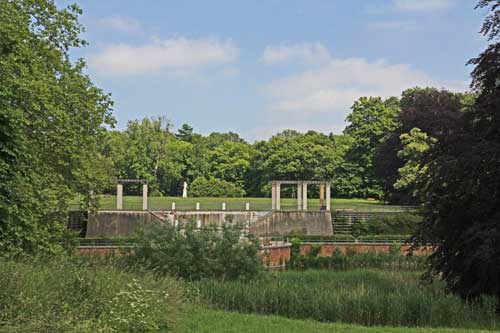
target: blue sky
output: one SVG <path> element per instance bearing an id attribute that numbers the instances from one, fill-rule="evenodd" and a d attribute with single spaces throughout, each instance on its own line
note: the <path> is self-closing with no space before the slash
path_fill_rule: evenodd
<path id="1" fill-rule="evenodd" d="M 361 96 L 398 96 L 404 89 L 414 86 L 434 86 L 462 92 L 468 88 L 470 67 L 464 64 L 486 47 L 485 40 L 478 33 L 485 11 L 474 9 L 475 0 L 323 0 L 293 1 L 270 0 L 264 1 L 142 1 L 77 1 L 84 11 L 81 21 L 86 28 L 85 38 L 91 44 L 83 49 L 71 51 L 73 57 L 84 57 L 88 64 L 88 72 L 96 84 L 111 94 L 115 102 L 115 115 L 120 129 L 124 128 L 128 120 L 165 115 L 178 129 L 185 121 L 201 133 L 235 131 L 250 141 L 265 139 L 283 129 L 312 130 L 340 133 L 345 125 L 344 120 L 353 101 Z M 65 5 L 71 2 L 60 0 L 58 5 Z"/>

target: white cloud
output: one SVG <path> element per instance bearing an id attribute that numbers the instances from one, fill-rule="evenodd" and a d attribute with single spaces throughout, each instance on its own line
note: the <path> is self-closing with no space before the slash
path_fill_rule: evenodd
<path id="1" fill-rule="evenodd" d="M 464 82 L 443 82 L 434 80 L 424 72 L 405 64 L 390 64 L 382 60 L 372 62 L 362 58 L 337 58 L 331 57 L 324 65 L 308 69 L 298 74 L 274 80 L 264 90 L 270 100 L 269 110 L 273 112 L 287 112 L 294 115 L 300 114 L 305 115 L 317 112 L 338 112 L 346 114 L 354 101 L 362 96 L 379 96 L 384 97 L 399 96 L 403 90 L 416 86 L 431 86 L 453 90 L 466 90 L 468 85 Z"/>
<path id="2" fill-rule="evenodd" d="M 234 62 L 238 55 L 238 48 L 230 41 L 222 42 L 214 38 L 190 39 L 182 37 L 178 37 L 165 40 L 156 40 L 150 44 L 138 46 L 127 44 L 113 44 L 106 46 L 99 52 L 89 56 L 89 66 L 101 74 L 117 76 L 124 76 L 156 73 L 162 71 L 177 75 L 190 76 L 206 66 L 217 65 L 225 65 Z"/>
<path id="3" fill-rule="evenodd" d="M 261 58 L 262 62 L 269 65 L 273 64 L 290 62 L 291 61 L 298 61 L 307 64 L 312 64 L 325 62 L 330 58 L 330 54 L 326 48 L 320 43 L 301 43 L 303 44 L 286 45 L 282 45 L 275 47 L 270 46 L 266 47 Z"/>
<path id="4" fill-rule="evenodd" d="M 114 30 L 126 32 L 137 32 L 141 30 L 141 24 L 136 20 L 128 17 L 118 16 L 111 16 L 113 17 L 103 18 L 99 22 L 102 26 L 110 28 Z"/>
<path id="5" fill-rule="evenodd" d="M 418 11 L 437 10 L 449 8 L 455 4 L 456 0 L 393 0 L 394 5 L 400 10 L 411 11 Z"/>

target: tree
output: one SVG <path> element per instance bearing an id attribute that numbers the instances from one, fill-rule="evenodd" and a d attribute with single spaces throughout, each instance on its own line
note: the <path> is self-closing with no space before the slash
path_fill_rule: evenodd
<path id="1" fill-rule="evenodd" d="M 379 97 L 362 97 L 351 106 L 352 112 L 348 115 L 346 120 L 351 123 L 344 129 L 344 134 L 351 136 L 354 139 L 352 145 L 346 156 L 346 165 L 343 170 L 349 172 L 351 180 L 355 180 L 356 187 L 351 190 L 353 196 L 362 197 L 367 197 L 371 196 L 380 197 L 382 194 L 382 185 L 380 179 L 376 176 L 374 162 L 376 150 L 387 133 L 394 130 L 397 124 L 396 120 L 399 110 L 399 104 L 397 98 L 394 97 L 383 100 Z"/>
<path id="2" fill-rule="evenodd" d="M 113 125 L 114 121 L 111 115 L 112 103 L 109 96 L 93 85 L 89 77 L 82 73 L 86 63 L 81 59 L 72 64 L 68 51 L 71 47 L 80 47 L 86 44 L 79 36 L 83 29 L 77 20 L 81 11 L 75 4 L 61 10 L 50 0 L 21 0 L 17 1 L 0 1 L 0 98 L 0 250 L 37 252 L 44 251 L 59 251 L 61 237 L 65 233 L 69 201 L 75 197 L 81 198 L 81 205 L 87 207 L 92 204 L 92 194 L 102 190 L 106 179 L 106 160 L 101 154 L 100 143 L 104 140 L 105 124 Z"/>
<path id="3" fill-rule="evenodd" d="M 464 126 L 448 136 L 447 140 L 441 140 L 424 156 L 424 162 L 428 165 L 427 180 L 422 183 L 422 189 L 424 205 L 424 220 L 416 236 L 419 244 L 430 242 L 435 245 L 434 252 L 429 259 L 430 267 L 429 276 L 441 276 L 446 282 L 448 289 L 466 299 L 476 299 L 483 295 L 491 295 L 498 299 L 498 312 L 500 312 L 500 233 L 500 88 L 498 81 L 500 74 L 500 46 L 498 42 L 500 30 L 500 1 L 484 0 L 479 2 L 478 7 L 489 7 L 491 12 L 483 24 L 482 33 L 494 42 L 476 58 L 468 62 L 476 67 L 472 72 L 472 88 L 477 94 L 477 98 L 472 108 L 464 114 Z"/>
<path id="4" fill-rule="evenodd" d="M 405 133 L 400 136 L 400 138 L 403 148 L 397 153 L 398 157 L 406 162 L 398 171 L 400 177 L 394 184 L 394 189 L 410 189 L 412 196 L 417 196 L 416 188 L 418 188 L 415 183 L 416 183 L 418 179 L 424 177 L 427 171 L 427 165 L 422 165 L 421 162 L 425 153 L 436 143 L 436 139 L 428 136 L 425 132 L 423 132 L 418 128 L 412 128 L 409 133 Z"/>
<path id="5" fill-rule="evenodd" d="M 375 172 L 377 177 L 383 180 L 384 197 L 388 202 L 403 204 L 418 204 L 418 198 L 412 196 L 412 188 L 406 187 L 394 186 L 400 177 L 399 171 L 408 161 L 400 151 L 404 148 L 400 138 L 404 134 L 408 134 L 412 129 L 417 128 L 427 135 L 440 141 L 445 141 L 463 127 L 463 114 L 470 98 L 468 94 L 459 94 L 433 88 L 421 88 L 417 87 L 403 91 L 400 102 L 401 110 L 396 119 L 397 125 L 392 131 L 388 132 L 377 149 L 375 155 Z"/>
<path id="6" fill-rule="evenodd" d="M 251 161 L 251 170 L 248 176 L 254 184 L 249 190 L 259 195 L 265 194 L 270 195 L 269 181 L 276 179 L 301 180 L 329 180 L 333 178 L 336 167 L 340 164 L 343 159 L 341 150 L 336 150 L 335 142 L 328 136 L 324 134 L 311 131 L 304 134 L 287 130 L 276 135 L 266 142 L 258 142 L 254 145 L 255 153 Z"/>
<path id="7" fill-rule="evenodd" d="M 192 142 L 193 138 L 193 127 L 192 127 L 187 124 L 183 124 L 181 128 L 178 129 L 178 133 L 176 135 L 177 139 L 182 140 L 180 141 Z"/>

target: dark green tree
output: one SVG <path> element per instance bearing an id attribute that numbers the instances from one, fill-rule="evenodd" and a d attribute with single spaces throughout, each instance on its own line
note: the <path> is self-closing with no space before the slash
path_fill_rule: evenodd
<path id="1" fill-rule="evenodd" d="M 442 277 L 446 282 L 449 290 L 466 299 L 476 299 L 483 295 L 490 295 L 497 298 L 500 313 L 500 114 L 500 46 L 499 42 L 500 24 L 500 0 L 482 0 L 477 7 L 487 7 L 491 10 L 485 21 L 481 32 L 493 42 L 480 55 L 469 62 L 475 66 L 472 72 L 472 88 L 478 95 L 472 109 L 464 114 L 464 125 L 461 129 L 449 134 L 446 141 L 440 140 L 424 159 L 428 167 L 427 180 L 422 182 L 422 199 L 424 203 L 424 221 L 417 235 L 419 243 L 431 243 L 435 245 L 434 252 L 429 259 L 430 265 L 429 275 Z"/>
<path id="2" fill-rule="evenodd" d="M 459 94 L 433 88 L 422 88 L 416 87 L 404 91 L 400 101 L 401 109 L 397 118 L 397 126 L 386 135 L 381 145 L 377 149 L 375 159 L 375 168 L 377 177 L 383 180 L 384 198 L 391 203 L 408 204 L 418 204 L 418 199 L 411 194 L 416 190 L 411 186 L 400 188 L 394 186 L 400 177 L 400 170 L 408 161 L 400 152 L 404 146 L 401 140 L 402 135 L 409 134 L 412 129 L 417 129 L 426 135 L 439 141 L 444 141 L 461 128 L 463 119 L 463 111 L 466 105 L 463 96 L 471 95 Z"/>

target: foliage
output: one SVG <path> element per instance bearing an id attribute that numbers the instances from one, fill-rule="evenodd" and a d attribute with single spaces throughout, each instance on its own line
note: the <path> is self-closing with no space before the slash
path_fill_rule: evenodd
<path id="1" fill-rule="evenodd" d="M 366 269 L 371 268 L 375 268 L 387 270 L 421 270 L 425 268 L 426 257 L 422 256 L 405 256 L 401 254 L 400 248 L 397 244 L 391 247 L 392 251 L 388 253 L 379 253 L 373 252 L 361 253 L 357 253 L 348 249 L 344 255 L 337 247 L 330 257 L 324 256 L 318 256 L 319 248 L 315 250 L 313 246 L 306 255 L 292 256 L 290 261 L 287 263 L 287 267 L 291 269 L 301 270 L 310 269 L 323 269 L 344 270 L 362 268 Z M 313 245 L 321 246 L 318 243 Z"/>
<path id="2" fill-rule="evenodd" d="M 92 83 L 89 77 L 84 74 L 85 63 L 81 59 L 72 64 L 68 50 L 87 44 L 79 36 L 83 29 L 77 20 L 81 11 L 75 4 L 61 10 L 50 0 L 0 1 L 0 124 L 0 251 L 57 252 L 61 250 L 59 242 L 64 231 L 67 217 L 68 201 L 75 197 L 82 198 L 79 204 L 84 207 L 95 206 L 92 194 L 100 192 L 108 178 L 109 160 L 100 153 L 100 145 L 105 131 L 104 124 L 113 125 L 110 98 Z"/>
<path id="3" fill-rule="evenodd" d="M 418 204 L 419 198 L 412 195 L 416 188 L 412 186 L 402 186 L 406 184 L 410 185 L 415 181 L 412 177 L 412 169 L 426 168 L 418 162 L 423 158 L 424 150 L 416 154 L 415 144 L 422 145 L 446 141 L 463 126 L 462 117 L 471 97 L 467 94 L 454 93 L 444 90 L 439 90 L 435 88 L 421 88 L 417 87 L 403 91 L 400 103 L 401 109 L 396 120 L 398 125 L 387 134 L 382 142 L 377 148 L 375 160 L 375 168 L 377 176 L 383 180 L 384 198 L 392 203 L 405 204 Z M 393 186 L 401 179 L 397 187 Z M 404 174 L 402 179 L 400 171 Z M 411 134 L 412 129 L 417 129 Z M 402 151 L 406 144 L 406 150 Z M 401 138 L 405 139 L 403 143 Z"/>
<path id="4" fill-rule="evenodd" d="M 194 197 L 242 197 L 245 193 L 243 189 L 238 187 L 236 184 L 223 180 L 215 178 L 211 178 L 207 179 L 203 177 L 197 177 L 192 183 L 190 189 L 190 195 Z"/>
<path id="5" fill-rule="evenodd" d="M 346 234 L 326 235 L 307 235 L 297 234 L 293 234 L 289 236 L 294 238 L 291 239 L 292 247 L 293 249 L 294 239 L 299 240 L 302 242 L 337 242 L 335 241 L 344 242 L 351 242 L 355 241 L 355 238 L 351 235 Z"/>
<path id="6" fill-rule="evenodd" d="M 352 107 L 352 112 L 348 115 L 346 120 L 350 123 L 343 132 L 353 138 L 353 143 L 346 156 L 346 162 L 350 164 L 351 171 L 355 178 L 354 179 L 358 178 L 357 186 L 352 195 L 358 197 L 381 197 L 381 184 L 380 179 L 376 177 L 374 165 L 375 151 L 386 134 L 396 128 L 396 118 L 399 111 L 399 101 L 395 98 L 391 98 L 384 100 L 378 97 L 361 97 L 359 100 L 355 101 Z"/>
<path id="7" fill-rule="evenodd" d="M 416 214 L 410 213 L 394 213 L 388 214 L 375 215 L 367 220 L 367 230 L 366 234 L 377 235 L 384 235 L 397 234 L 410 235 L 414 233 L 417 229 L 422 220 L 422 217 Z"/>
<path id="8" fill-rule="evenodd" d="M 180 230 L 172 226 L 155 224 L 144 230 L 139 234 L 128 258 L 131 263 L 137 263 L 158 274 L 174 276 L 190 280 L 197 280 L 205 278 L 213 278 L 221 280 L 242 279 L 251 279 L 257 276 L 263 262 L 257 254 L 260 247 L 258 239 L 250 234 L 245 240 L 240 240 L 241 231 L 239 227 L 223 227 L 220 232 L 213 228 L 206 228 L 196 231 L 191 224 L 186 229 Z"/>
<path id="9" fill-rule="evenodd" d="M 439 140 L 439 144 L 429 151 L 425 159 L 428 168 L 426 181 L 422 181 L 421 193 L 424 204 L 424 222 L 418 232 L 420 243 L 429 242 L 435 245 L 435 251 L 430 258 L 431 268 L 428 275 L 442 277 L 446 282 L 448 289 L 467 299 L 476 299 L 484 295 L 491 295 L 497 298 L 497 311 L 500 312 L 500 236 L 500 176 L 499 172 L 500 158 L 500 89 L 498 84 L 500 51 L 500 45 L 498 35 L 500 10 L 499 1 L 479 1 L 479 7 L 489 7 L 491 11 L 483 26 L 482 32 L 493 41 L 478 57 L 469 62 L 475 66 L 472 75 L 472 87 L 477 94 L 475 104 L 463 116 L 464 125 L 445 141 Z"/>
<path id="10" fill-rule="evenodd" d="M 97 259 L 61 257 L 57 258 L 38 258 L 21 259 L 16 261 L 4 258 L 0 259 L 0 325 L 9 331 L 56 332 L 76 331 L 81 332 L 131 332 L 170 331 L 175 327 L 175 323 L 183 308 L 183 285 L 170 278 L 157 278 L 146 272 L 126 272 L 117 268 L 110 264 Z"/>
<path id="11" fill-rule="evenodd" d="M 268 186 L 269 181 L 282 179 L 295 180 L 328 180 L 334 177 L 336 168 L 342 164 L 346 148 L 344 143 L 335 136 L 328 136 L 324 134 L 312 131 L 302 134 L 295 131 L 287 130 L 272 136 L 267 142 L 261 141 L 254 144 L 255 153 L 252 157 L 247 183 L 251 183 L 249 193 L 253 195 L 270 195 L 270 190 Z M 283 188 L 285 194 L 296 196 L 295 187 Z"/>
<path id="12" fill-rule="evenodd" d="M 403 189 L 407 189 L 415 185 L 415 182 L 426 174 L 427 169 L 427 165 L 421 165 L 421 161 L 425 152 L 429 150 L 432 144 L 436 143 L 437 140 L 429 136 L 417 128 L 412 128 L 409 133 L 403 133 L 400 137 L 402 148 L 397 154 L 398 157 L 406 162 L 398 171 L 400 178 L 394 183 L 394 187 L 396 190 Z M 409 193 L 414 197 L 418 195 L 414 190 Z"/>
<path id="13" fill-rule="evenodd" d="M 240 281 L 220 282 L 212 280 L 205 280 L 197 283 L 201 299 L 207 304 L 220 309 L 243 312 L 278 315 L 287 317 L 332 322 L 353 323 L 369 325 L 425 326 L 498 329 L 498 319 L 494 312 L 494 303 L 491 298 L 485 298 L 483 305 L 463 302 L 460 298 L 446 293 L 442 285 L 438 283 L 422 287 L 419 278 L 420 272 L 401 271 L 398 267 L 396 271 L 366 270 L 339 271 L 325 270 L 292 271 L 267 274 L 261 279 L 244 282 Z"/>

